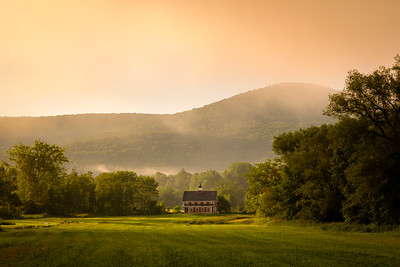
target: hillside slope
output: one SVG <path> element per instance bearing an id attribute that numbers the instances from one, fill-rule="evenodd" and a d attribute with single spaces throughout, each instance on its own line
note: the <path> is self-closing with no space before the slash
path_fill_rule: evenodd
<path id="1" fill-rule="evenodd" d="M 169 115 L 143 114 L 93 114 L 30 118 L 0 118 L 0 146 L 3 160 L 5 156 L 4 151 L 19 142 L 30 144 L 39 139 L 66 147 L 66 153 L 72 165 L 94 170 L 99 169 L 133 169 L 140 172 L 161 170 L 166 172 L 182 168 L 193 171 L 209 169 L 223 170 L 231 163 L 237 161 L 261 162 L 273 156 L 271 146 L 274 136 L 286 131 L 290 131 L 314 125 L 331 122 L 331 119 L 322 115 L 322 111 L 328 103 L 328 95 L 334 91 L 325 87 L 307 84 L 286 83 L 246 92 L 203 107 L 180 113 Z"/>

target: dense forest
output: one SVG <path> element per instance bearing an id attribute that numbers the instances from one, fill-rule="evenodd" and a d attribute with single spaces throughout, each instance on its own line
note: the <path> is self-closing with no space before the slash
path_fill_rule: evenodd
<path id="1" fill-rule="evenodd" d="M 400 56 L 395 56 L 395 64 L 391 67 L 381 67 L 370 74 L 363 74 L 355 70 L 348 73 L 345 90 L 330 96 L 330 102 L 325 110 L 325 114 L 336 117 L 339 121 L 333 125 L 324 125 L 285 133 L 275 137 L 273 148 L 278 157 L 275 161 L 268 161 L 253 168 L 248 175 L 249 188 L 246 194 L 246 207 L 248 211 L 269 216 L 278 216 L 288 219 L 294 218 L 321 221 L 344 221 L 362 223 L 389 224 L 400 224 Z"/>
<path id="2" fill-rule="evenodd" d="M 329 101 L 328 94 L 335 92 L 329 88 L 308 84 L 287 83 L 268 87 L 247 92 L 203 107 L 180 113 L 168 115 L 144 114 L 100 114 L 70 115 L 50 117 L 40 117 L 0 118 L 0 160 L 8 160 L 6 150 L 20 143 L 31 145 L 38 139 L 51 144 L 56 144 L 66 148 L 65 153 L 69 160 L 69 168 L 91 171 L 97 174 L 104 171 L 111 171 L 123 169 L 132 169 L 140 173 L 152 174 L 157 171 L 173 174 L 184 168 L 192 173 L 211 169 L 222 171 L 233 162 L 262 162 L 273 156 L 272 145 L 273 137 L 284 132 L 335 121 L 321 113 Z"/>
<path id="3" fill-rule="evenodd" d="M 6 151 L 12 164 L 3 161 L 0 166 L 0 217 L 14 217 L 24 213 L 44 213 L 54 215 L 75 215 L 81 213 L 94 213 L 104 215 L 125 215 L 162 213 L 169 207 L 180 205 L 183 190 L 195 189 L 201 183 L 206 190 L 217 190 L 222 203 L 228 204 L 221 211 L 231 211 L 256 213 L 262 216 L 308 220 L 323 222 L 344 221 L 353 223 L 396 224 L 400 223 L 400 141 L 400 56 L 396 56 L 393 66 L 380 68 L 369 74 L 363 74 L 355 70 L 349 72 L 344 90 L 330 95 L 330 100 L 324 111 L 336 124 L 325 124 L 297 129 L 275 135 L 272 147 L 277 157 L 255 165 L 245 162 L 235 162 L 222 172 L 210 168 L 202 172 L 190 173 L 183 169 L 174 175 L 158 172 L 151 176 L 142 176 L 130 171 L 104 172 L 93 178 L 93 173 L 79 173 L 74 170 L 67 172 L 65 149 L 37 140 L 33 146 L 20 144 Z"/>

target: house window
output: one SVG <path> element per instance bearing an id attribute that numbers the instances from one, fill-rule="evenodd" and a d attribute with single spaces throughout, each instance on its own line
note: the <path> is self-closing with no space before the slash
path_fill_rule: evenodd
<path id="1" fill-rule="evenodd" d="M 188 202 L 189 205 L 193 203 L 189 202 Z"/>
<path id="2" fill-rule="evenodd" d="M 200 202 L 201 206 L 203 203 L 204 202 Z"/>
<path id="3" fill-rule="evenodd" d="M 195 205 L 197 205 L 197 202 L 194 202 Z"/>
<path id="4" fill-rule="evenodd" d="M 208 213 L 210 210 L 210 208 L 207 208 Z"/>

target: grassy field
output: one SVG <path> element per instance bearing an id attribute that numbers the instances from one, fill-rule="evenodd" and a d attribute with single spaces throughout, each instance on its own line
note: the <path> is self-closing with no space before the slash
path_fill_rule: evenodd
<path id="1" fill-rule="evenodd" d="M 0 266 L 7 266 L 270 266 L 400 266 L 400 231 L 392 231 L 381 233 L 365 233 L 337 231 L 316 225 L 302 226 L 298 224 L 279 223 L 244 215 L 221 215 L 209 216 L 176 214 L 156 216 L 82 218 L 47 218 L 12 220 L 10 225 L 1 225 L 0 240 Z"/>

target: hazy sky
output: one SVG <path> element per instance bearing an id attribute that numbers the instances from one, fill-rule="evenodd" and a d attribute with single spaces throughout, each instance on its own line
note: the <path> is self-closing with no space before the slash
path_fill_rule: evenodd
<path id="1" fill-rule="evenodd" d="M 152 113 L 173 113 L 194 108 L 253 89 L 283 82 L 307 82 L 342 89 L 348 71 L 352 69 L 369 72 L 381 65 L 391 66 L 395 55 L 400 53 L 400 0 L 394 0 L 262 0 L 210 0 L 155 1 L 142 0 L 0 0 L 0 116 L 31 116 L 86 113 L 114 113 L 129 112 Z"/>

